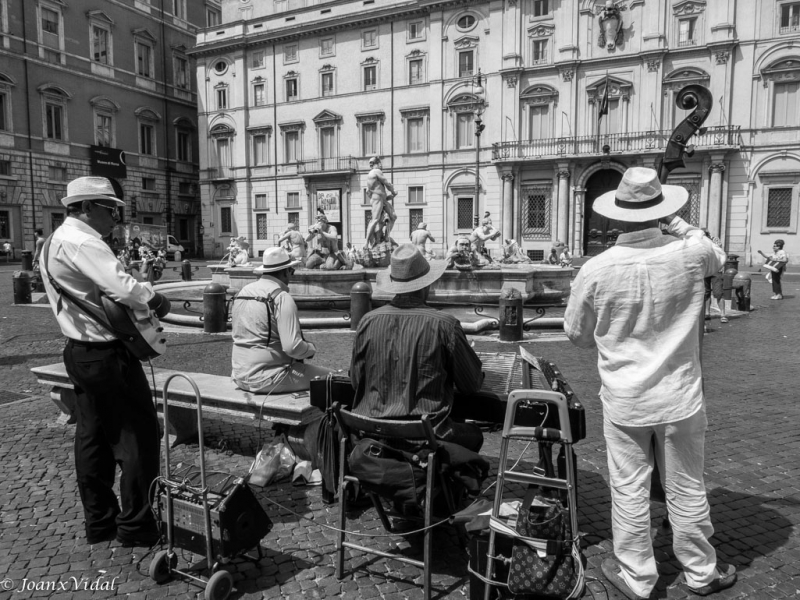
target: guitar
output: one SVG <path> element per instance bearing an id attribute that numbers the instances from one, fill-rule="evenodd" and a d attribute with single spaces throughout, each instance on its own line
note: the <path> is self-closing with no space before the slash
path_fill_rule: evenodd
<path id="1" fill-rule="evenodd" d="M 166 340 L 163 334 L 163 328 L 152 310 L 147 318 L 138 318 L 131 309 L 101 293 L 102 307 L 105 313 L 106 323 L 100 323 L 105 327 L 109 329 L 126 347 L 135 356 L 143 362 L 162 355 L 166 350 Z"/>

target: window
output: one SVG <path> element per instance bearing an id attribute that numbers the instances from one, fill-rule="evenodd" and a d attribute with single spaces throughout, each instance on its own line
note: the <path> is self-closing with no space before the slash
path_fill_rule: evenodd
<path id="1" fill-rule="evenodd" d="M 697 41 L 696 36 L 696 30 L 697 18 L 688 18 L 679 20 L 679 33 L 678 46 L 680 47 L 696 45 Z"/>
<path id="2" fill-rule="evenodd" d="M 228 91 L 226 87 L 222 87 L 216 89 L 217 110 L 222 110 L 227 109 L 228 105 Z"/>
<path id="3" fill-rule="evenodd" d="M 464 15 L 458 19 L 457 23 L 457 27 L 462 30 L 468 30 L 474 27 L 476 20 L 474 16 L 470 15 Z"/>
<path id="4" fill-rule="evenodd" d="M 63 40 L 61 34 L 61 14 L 55 10 L 41 5 L 40 10 L 40 44 L 41 42 L 40 56 L 45 60 L 52 63 L 62 63 Z"/>
<path id="5" fill-rule="evenodd" d="M 332 158 L 337 156 L 336 148 L 335 127 L 324 127 L 319 129 L 320 143 L 320 158 Z"/>
<path id="6" fill-rule="evenodd" d="M 188 131 L 178 130 L 176 133 L 176 147 L 177 160 L 185 162 L 191 162 L 191 135 Z"/>
<path id="7" fill-rule="evenodd" d="M 156 182 L 155 178 L 143 177 L 141 182 L 142 190 L 147 191 L 156 191 Z"/>
<path id="8" fill-rule="evenodd" d="M 62 141 L 65 139 L 64 134 L 64 109 L 63 105 L 46 102 L 45 108 L 46 114 L 46 135 L 47 139 L 58 141 Z"/>
<path id="9" fill-rule="evenodd" d="M 109 147 L 113 146 L 112 133 L 112 115 L 97 112 L 95 115 L 95 145 Z"/>
<path id="10" fill-rule="evenodd" d="M 11 226 L 10 211 L 6 210 L 0 210 L 0 238 L 7 239 L 11 239 Z"/>
<path id="11" fill-rule="evenodd" d="M 800 82 L 774 82 L 774 100 L 773 127 L 797 126 L 800 125 L 800 109 L 797 104 L 800 103 Z"/>
<path id="12" fill-rule="evenodd" d="M 217 161 L 217 166 L 224 169 L 230 167 L 232 163 L 231 159 L 230 144 L 230 138 L 224 137 L 216 139 Z"/>
<path id="13" fill-rule="evenodd" d="M 409 186 L 408 191 L 408 204 L 424 204 L 424 190 L 423 186 Z"/>
<path id="14" fill-rule="evenodd" d="M 546 64 L 548 61 L 548 39 L 538 39 L 532 41 L 532 64 Z"/>
<path id="15" fill-rule="evenodd" d="M 193 183 L 189 182 L 179 182 L 179 195 L 194 195 L 192 188 Z M 181 236 L 181 239 L 184 239 L 188 236 Z"/>
<path id="16" fill-rule="evenodd" d="M 550 138 L 550 116 L 549 105 L 537 105 L 530 107 L 529 140 L 535 140 Z"/>
<path id="17" fill-rule="evenodd" d="M 423 213 L 423 209 L 410 209 L 409 214 L 410 219 L 409 224 L 409 236 L 418 228 L 418 225 L 424 221 Z"/>
<path id="18" fill-rule="evenodd" d="M 423 29 L 423 22 L 421 21 L 408 22 L 408 40 L 420 40 L 424 38 Z"/>
<path id="19" fill-rule="evenodd" d="M 11 162 L 8 160 L 0 160 L 0 176 L 11 176 Z"/>
<path id="20" fill-rule="evenodd" d="M 288 163 L 298 161 L 300 157 L 299 138 L 299 131 L 286 131 L 284 135 L 285 147 L 285 162 Z"/>
<path id="21" fill-rule="evenodd" d="M 474 51 L 472 50 L 459 52 L 458 59 L 458 71 L 459 77 L 471 77 L 474 73 Z"/>
<path id="22" fill-rule="evenodd" d="M 377 122 L 365 122 L 361 124 L 362 138 L 362 154 L 363 156 L 379 154 L 378 141 L 378 126 Z"/>
<path id="23" fill-rule="evenodd" d="M 378 47 L 377 38 L 377 29 L 371 29 L 362 32 L 362 48 L 366 49 L 370 49 Z"/>
<path id="24" fill-rule="evenodd" d="M 321 73 L 321 95 L 324 97 L 332 96 L 334 93 L 334 80 L 333 73 Z"/>
<path id="25" fill-rule="evenodd" d="M 365 218 L 365 227 L 364 232 L 365 238 L 367 235 L 367 230 L 371 221 L 372 221 L 372 211 L 370 210 L 365 210 L 364 214 Z"/>
<path id="26" fill-rule="evenodd" d="M 256 214 L 256 239 L 263 240 L 269 239 L 267 224 L 267 215 L 263 213 Z"/>
<path id="27" fill-rule="evenodd" d="M 175 69 L 175 84 L 177 88 L 189 90 L 190 84 L 188 60 L 184 57 L 176 56 L 174 61 Z"/>
<path id="28" fill-rule="evenodd" d="M 533 17 L 540 17 L 545 16 L 550 14 L 549 0 L 534 0 L 533 5 Z"/>
<path id="29" fill-rule="evenodd" d="M 789 228 L 791 225 L 791 218 L 792 196 L 793 188 L 789 187 L 771 187 L 768 191 L 766 228 Z"/>
<path id="30" fill-rule="evenodd" d="M 543 182 L 539 184 L 523 185 L 520 192 L 522 235 L 523 239 L 529 240 L 533 239 L 550 240 L 550 232 L 552 193 L 552 184 Z"/>
<path id="31" fill-rule="evenodd" d="M 377 89 L 377 67 L 374 65 L 363 67 L 364 81 L 364 89 L 365 91 Z"/>
<path id="32" fill-rule="evenodd" d="M 334 53 L 334 38 L 330 37 L 326 38 L 322 38 L 320 41 L 320 56 L 332 56 Z"/>
<path id="33" fill-rule="evenodd" d="M 471 113 L 456 113 L 456 148 L 458 149 L 474 147 L 474 115 Z"/>
<path id="34" fill-rule="evenodd" d="M 265 52 L 262 50 L 251 52 L 251 69 L 261 69 L 265 67 Z"/>
<path id="35" fill-rule="evenodd" d="M 147 123 L 140 123 L 139 128 L 140 153 L 144 155 L 151 156 L 155 156 L 155 128 L 151 125 Z"/>
<path id="36" fill-rule="evenodd" d="M 173 15 L 177 18 L 182 20 L 186 20 L 186 0 L 173 0 Z"/>
<path id="37" fill-rule="evenodd" d="M 0 89 L 0 131 L 9 131 L 11 121 L 8 114 L 10 106 L 8 101 L 9 97 L 7 91 L 4 89 Z"/>
<path id="38" fill-rule="evenodd" d="M 298 44 L 288 44 L 284 46 L 284 64 L 294 62 L 298 60 Z"/>
<path id="39" fill-rule="evenodd" d="M 220 228 L 222 234 L 230 234 L 232 231 L 232 207 L 220 207 Z"/>
<path id="40" fill-rule="evenodd" d="M 253 98 L 255 106 L 262 106 L 266 104 L 265 87 L 264 83 L 254 84 L 253 91 Z"/>
<path id="41" fill-rule="evenodd" d="M 457 205 L 456 226 L 458 230 L 472 229 L 474 221 L 473 201 L 473 197 L 457 197 Z"/>
<path id="42" fill-rule="evenodd" d="M 407 152 L 412 153 L 425 151 L 425 118 L 417 117 L 407 119 Z"/>
<path id="43" fill-rule="evenodd" d="M 255 209 L 260 210 L 267 210 L 268 208 L 267 193 L 258 193 L 254 195 L 254 203 Z"/>
<path id="44" fill-rule="evenodd" d="M 59 166 L 48 166 L 48 180 L 53 181 L 61 182 L 66 181 L 66 168 Z"/>
<path id="45" fill-rule="evenodd" d="M 221 14 L 219 10 L 211 7 L 206 7 L 206 18 L 208 27 L 212 27 L 220 24 L 221 20 Z"/>
<path id="46" fill-rule="evenodd" d="M 292 223 L 299 226 L 299 212 L 289 212 L 287 215 L 287 219 L 288 223 Z"/>
<path id="47" fill-rule="evenodd" d="M 607 135 L 623 133 L 622 112 L 620 108 L 621 103 L 619 98 L 610 98 L 608 104 L 608 114 L 603 116 L 602 120 L 600 122 L 601 133 Z"/>
<path id="48" fill-rule="evenodd" d="M 136 40 L 136 55 L 137 57 L 136 74 L 141 77 L 149 78 L 153 78 L 153 54 L 151 46 L 140 40 Z"/>
<path id="49" fill-rule="evenodd" d="M 299 192 L 287 192 L 287 208 L 300 208 L 300 203 Z"/>
<path id="50" fill-rule="evenodd" d="M 224 61 L 220 60 L 221 61 L 217 61 L 214 65 L 214 70 L 218 75 L 222 75 L 226 72 L 228 67 L 228 63 Z"/>
<path id="51" fill-rule="evenodd" d="M 286 102 L 294 101 L 298 100 L 298 82 L 297 78 L 286 79 Z"/>
<path id="52" fill-rule="evenodd" d="M 794 2 L 792 3 L 783 4 L 780 8 L 780 34 L 800 31 L 800 2 Z"/>
<path id="53" fill-rule="evenodd" d="M 267 136 L 264 134 L 260 134 L 252 136 L 253 142 L 253 160 L 255 165 L 264 165 L 268 163 L 268 151 Z"/>
<path id="54" fill-rule="evenodd" d="M 110 45 L 110 32 L 106 29 L 93 24 L 92 31 L 92 59 L 96 62 L 102 64 L 110 64 L 110 57 L 109 53 Z"/>
<path id="55" fill-rule="evenodd" d="M 413 59 L 409 61 L 409 84 L 417 84 L 423 82 L 423 59 Z"/>

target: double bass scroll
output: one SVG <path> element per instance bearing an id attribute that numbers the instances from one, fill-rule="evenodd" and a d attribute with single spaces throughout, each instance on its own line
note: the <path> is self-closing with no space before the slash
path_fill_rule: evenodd
<path id="1" fill-rule="evenodd" d="M 710 90 L 701 85 L 693 84 L 680 89 L 676 97 L 676 105 L 685 110 L 693 109 L 691 113 L 674 129 L 669 139 L 663 156 L 657 163 L 657 170 L 659 178 L 662 184 L 666 183 L 670 172 L 678 168 L 685 166 L 684 157 L 693 155 L 694 149 L 689 143 L 690 138 L 696 133 L 704 134 L 706 130 L 703 125 L 710 113 L 713 103 L 713 98 Z"/>

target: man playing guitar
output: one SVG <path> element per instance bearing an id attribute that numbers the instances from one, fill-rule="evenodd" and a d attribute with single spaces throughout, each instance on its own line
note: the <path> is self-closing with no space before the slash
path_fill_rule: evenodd
<path id="1" fill-rule="evenodd" d="M 41 257 L 41 270 L 48 298 L 60 327 L 67 340 L 63 355 L 66 368 L 76 392 L 75 462 L 78 487 L 84 510 L 86 538 L 90 544 L 116 539 L 124 546 L 152 546 L 160 536 L 148 500 L 149 489 L 159 470 L 159 431 L 156 411 L 142 364 L 104 321 L 103 295 L 145 317 L 153 310 L 159 317 L 169 312 L 169 301 L 129 275 L 102 238 L 110 234 L 119 217 L 118 210 L 125 203 L 117 198 L 110 181 L 101 177 L 81 177 L 71 182 L 61 203 L 67 208 L 67 218 L 46 243 Z M 113 490 L 117 463 L 121 467 L 120 504 Z"/>

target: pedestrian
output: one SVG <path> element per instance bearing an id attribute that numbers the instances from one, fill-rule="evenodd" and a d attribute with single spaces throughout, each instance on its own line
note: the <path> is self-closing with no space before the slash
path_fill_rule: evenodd
<path id="1" fill-rule="evenodd" d="M 3 250 L 6 256 L 6 261 L 8 264 L 9 260 L 9 257 L 14 258 L 14 249 L 11 243 L 7 241 L 3 244 Z"/>
<path id="2" fill-rule="evenodd" d="M 720 323 L 727 323 L 729 321 L 726 314 L 726 304 L 723 298 L 723 274 L 724 266 L 717 274 L 710 277 L 705 278 L 704 310 L 705 320 L 711 320 L 711 310 L 712 298 L 716 302 L 720 315 Z M 711 239 L 712 243 L 721 248 L 722 246 L 721 240 L 715 236 L 712 237 L 707 229 L 702 229 L 707 238 Z"/>
<path id="3" fill-rule="evenodd" d="M 706 595 L 731 587 L 736 581 L 735 567 L 719 563 L 709 540 L 713 533 L 704 480 L 704 445 L 707 423 L 700 356 L 704 278 L 716 274 L 725 263 L 725 253 L 698 230 L 674 215 L 688 200 L 688 191 L 681 186 L 661 185 L 655 170 L 637 167 L 626 170 L 618 189 L 599 196 L 592 209 L 602 216 L 627 223 L 627 232 L 620 234 L 615 245 L 585 263 L 575 278 L 565 315 L 565 333 L 579 348 L 597 347 L 612 505 L 612 532 L 616 559 L 605 559 L 600 568 L 610 583 L 631 600 L 648 598 L 658 579 L 650 527 L 650 482 L 655 460 L 659 463 L 673 535 L 673 551 L 683 567 L 684 583 L 694 594 Z M 667 224 L 668 235 L 662 235 L 659 223 Z"/>
<path id="4" fill-rule="evenodd" d="M 47 295 L 59 326 L 67 340 L 63 355 L 67 372 L 76 392 L 75 464 L 78 487 L 84 511 L 86 539 L 90 544 L 116 539 L 125 547 L 154 545 L 160 538 L 151 506 L 152 485 L 159 472 L 160 433 L 155 404 L 141 363 L 112 332 L 98 322 L 91 312 L 103 314 L 101 294 L 105 294 L 133 311 L 155 311 L 159 318 L 169 311 L 169 301 L 147 284 L 140 283 L 129 275 L 102 238 L 111 233 L 119 218 L 119 208 L 126 204 L 116 196 L 110 181 L 102 177 L 81 177 L 67 184 L 67 196 L 60 200 L 67 210 L 67 217 L 43 248 L 39 266 Z M 119 485 L 120 502 L 114 491 L 116 466 L 121 470 Z"/>
<path id="5" fill-rule="evenodd" d="M 37 228 L 35 231 L 35 246 L 33 260 L 33 269 L 38 271 L 40 258 L 41 253 L 45 240 L 43 229 Z"/>
<path id="6" fill-rule="evenodd" d="M 773 254 L 768 256 L 760 250 L 757 252 L 766 259 L 764 265 L 768 272 L 766 276 L 767 280 L 771 282 L 773 294 L 771 300 L 779 300 L 783 299 L 781 280 L 783 272 L 784 272 L 789 259 L 787 254 L 784 249 L 784 240 L 778 238 L 773 245 Z"/>

